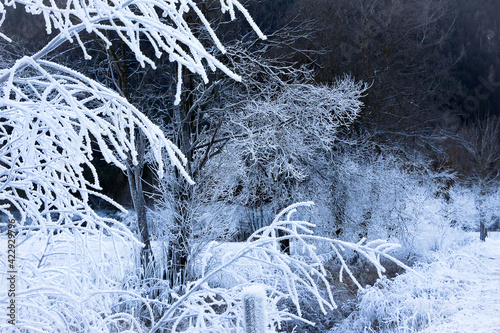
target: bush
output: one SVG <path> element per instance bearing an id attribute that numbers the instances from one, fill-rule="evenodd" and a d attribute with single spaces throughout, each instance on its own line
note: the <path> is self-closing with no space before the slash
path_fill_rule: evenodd
<path id="1" fill-rule="evenodd" d="M 450 251 L 436 252 L 433 263 L 420 263 L 413 267 L 416 272 L 407 272 L 398 276 L 393 279 L 381 278 L 372 286 L 359 293 L 357 308 L 350 316 L 334 329 L 330 333 L 347 332 L 417 332 L 429 326 L 444 322 L 447 318 L 461 310 L 463 306 L 463 296 L 474 283 L 474 274 L 478 271 L 478 266 L 474 259 L 471 259 L 471 249 L 474 245 L 471 234 L 469 234 L 465 244 L 461 238 Z"/>

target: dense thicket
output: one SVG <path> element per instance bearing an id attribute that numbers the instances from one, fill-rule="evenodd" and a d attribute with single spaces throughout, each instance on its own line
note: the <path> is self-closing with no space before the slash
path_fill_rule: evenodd
<path id="1" fill-rule="evenodd" d="M 420 151 L 436 160 L 436 165 L 442 166 L 444 162 L 467 179 L 471 176 L 471 165 L 461 157 L 466 154 L 462 141 L 471 139 L 462 135 L 457 136 L 493 116 L 500 114 L 500 3 L 493 1 L 455 1 L 439 0 L 417 1 L 282 1 L 272 6 L 280 7 L 280 14 L 273 16 L 272 12 L 262 13 L 262 9 L 255 11 L 265 27 L 272 27 L 290 23 L 300 25 L 307 21 L 313 22 L 314 27 L 308 38 L 297 39 L 293 46 L 282 47 L 283 54 L 293 51 L 295 61 L 314 65 L 316 70 L 316 81 L 329 82 L 342 73 L 352 73 L 356 78 L 372 84 L 367 96 L 363 115 L 360 119 L 358 129 L 367 131 L 380 142 L 401 145 Z M 269 1 L 262 1 L 256 6 L 264 9 Z M 294 49 L 309 50 L 298 54 Z M 498 146 L 498 142 L 491 143 Z"/>
<path id="2" fill-rule="evenodd" d="M 272 45 L 267 52 L 268 57 L 279 56 L 314 67 L 316 82 L 332 82 L 340 75 L 350 72 L 356 79 L 369 83 L 371 87 L 364 101 L 365 105 L 362 116 L 355 129 L 369 132 L 378 142 L 402 145 L 420 151 L 435 159 L 437 166 L 448 165 L 468 179 L 474 171 L 469 161 L 462 157 L 467 154 L 464 142 L 472 140 L 466 134 L 486 119 L 500 114 L 500 2 L 485 0 L 472 2 L 466 1 L 433 0 L 419 1 L 373 1 L 287 0 L 275 1 L 249 1 L 249 9 L 257 23 L 265 33 L 272 34 L 285 26 L 299 28 L 293 42 L 281 35 L 270 38 Z M 26 18 L 18 8 L 16 14 L 8 17 L 2 28 L 12 36 L 18 36 L 28 42 L 27 48 L 35 47 L 45 36 L 42 18 Z M 226 31 L 248 31 L 249 27 L 243 20 L 233 24 L 215 24 L 218 34 L 229 42 L 237 35 Z M 167 89 L 176 80 L 169 74 L 169 64 L 163 64 L 161 84 Z M 214 22 L 223 22 L 227 17 L 214 14 L 214 3 L 207 2 L 204 9 Z M 138 82 L 132 78 L 132 91 L 137 92 Z M 160 76 L 156 75 L 152 83 L 157 85 Z M 70 52 L 69 57 L 73 62 L 76 56 Z"/>

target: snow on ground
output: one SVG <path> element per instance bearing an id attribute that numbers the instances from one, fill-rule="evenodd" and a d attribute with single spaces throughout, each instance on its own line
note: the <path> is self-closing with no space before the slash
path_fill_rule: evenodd
<path id="1" fill-rule="evenodd" d="M 476 255 L 480 264 L 475 271 L 471 270 L 468 278 L 469 284 L 460 294 L 455 301 L 460 310 L 447 318 L 443 323 L 432 325 L 422 332 L 465 333 L 471 332 L 478 333 L 500 333 L 500 232 L 491 232 L 485 243 L 477 241 L 470 245 L 473 254 Z"/>
<path id="2" fill-rule="evenodd" d="M 361 296 L 358 311 L 333 332 L 385 332 L 500 333 L 500 232 L 491 232 L 485 242 L 479 242 L 478 233 L 470 234 L 469 241 L 460 241 L 453 250 L 435 253 L 434 261 L 415 265 L 415 269 L 420 275 L 405 273 L 392 280 L 382 279 L 376 286 L 368 288 Z M 128 244 L 120 242 L 113 243 L 111 237 L 104 237 L 99 241 L 98 237 L 90 237 L 86 240 L 88 247 L 83 246 L 84 240 L 77 235 L 59 235 L 27 238 L 19 237 L 17 251 L 18 261 L 25 260 L 47 265 L 55 264 L 71 266 L 70 259 L 80 256 L 94 258 L 94 263 L 108 271 L 108 275 L 119 280 L 125 272 L 133 267 L 134 257 L 134 249 Z M 241 250 L 245 243 L 215 243 L 211 244 L 210 256 L 201 256 L 201 262 L 194 263 L 196 268 L 217 266 L 227 257 Z M 0 255 L 1 266 L 5 269 L 5 248 Z M 226 276 L 217 276 L 218 284 L 225 285 Z M 1 279 L 0 289 L 4 290 L 6 279 Z M 50 251 L 50 256 L 41 256 L 45 249 Z M 4 301 L 5 295 L 1 295 L 0 301 Z M 114 253 L 121 259 L 116 261 Z M 248 264 L 244 259 L 241 266 Z M 6 243 L 2 236 L 2 244 Z"/>
<path id="3" fill-rule="evenodd" d="M 433 259 L 427 263 L 423 262 L 414 264 L 415 272 L 408 272 L 400 275 L 391 280 L 382 277 L 373 287 L 367 288 L 359 294 L 357 309 L 338 326 L 331 330 L 331 333 L 357 333 L 361 332 L 400 333 L 414 333 L 418 332 L 433 333 L 500 333 L 500 232 L 491 233 L 485 242 L 480 242 L 478 233 L 472 233 L 455 244 L 453 248 L 432 253 Z"/>

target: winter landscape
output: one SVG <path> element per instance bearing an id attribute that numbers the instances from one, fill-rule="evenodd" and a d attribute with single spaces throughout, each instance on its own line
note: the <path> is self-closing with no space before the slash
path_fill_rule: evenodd
<path id="1" fill-rule="evenodd" d="M 393 332 L 495 333 L 500 331 L 500 3 L 484 0 L 471 3 L 464 0 L 273 0 L 78 0 L 58 1 L 13 0 L 0 2 L 0 332 L 215 332 L 219 333 L 322 332 L 330 333 Z"/>

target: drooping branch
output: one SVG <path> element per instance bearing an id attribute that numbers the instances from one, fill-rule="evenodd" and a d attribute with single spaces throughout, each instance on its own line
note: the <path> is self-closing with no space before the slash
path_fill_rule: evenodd
<path id="1" fill-rule="evenodd" d="M 156 58 L 167 55 L 170 61 L 177 63 L 180 71 L 184 68 L 201 76 L 206 84 L 208 80 L 206 65 L 213 71 L 219 69 L 234 80 L 240 80 L 240 77 L 212 55 L 193 33 L 185 17 L 189 12 L 193 11 L 220 52 L 225 53 L 225 49 L 207 20 L 197 6 L 192 0 L 162 1 L 158 0 L 144 1 L 137 0 L 115 1 L 95 0 L 89 3 L 79 0 L 70 0 L 62 5 L 55 2 L 47 3 L 33 0 L 8 2 L 7 6 L 13 6 L 17 3 L 24 5 L 27 12 L 34 15 L 39 14 L 44 17 L 48 35 L 54 30 L 58 30 L 59 34 L 41 50 L 31 58 L 36 61 L 42 58 L 66 41 L 77 42 L 82 49 L 86 58 L 90 58 L 81 37 L 82 32 L 92 33 L 104 42 L 108 49 L 112 44 L 106 32 L 113 31 L 130 48 L 136 59 L 143 67 L 147 64 L 156 69 L 155 61 L 144 52 L 146 43 L 152 47 Z M 221 7 L 222 13 L 228 11 L 234 20 L 236 9 L 240 10 L 254 30 L 262 40 L 266 38 L 254 22 L 244 7 L 237 0 L 221 1 Z M 0 83 L 4 82 L 10 74 L 6 72 L 0 76 Z M 176 104 L 180 102 L 180 86 L 178 85 Z M 3 4 L 0 8 L 0 14 L 6 14 Z"/>
<path id="2" fill-rule="evenodd" d="M 160 176 L 163 171 L 162 150 L 166 151 L 172 164 L 192 183 L 183 166 L 186 162 L 185 158 L 176 146 L 164 137 L 163 132 L 125 99 L 115 92 L 75 71 L 54 63 L 25 57 L 16 62 L 0 94 L 0 133 L 0 179 L 2 183 L 1 199 L 11 203 L 22 213 L 41 221 L 44 214 L 59 213 L 69 218 L 73 214 L 84 214 L 90 211 L 88 204 L 89 195 L 96 195 L 100 189 L 96 171 L 91 163 L 93 156 L 91 142 L 95 141 L 106 161 L 126 170 L 126 159 L 138 164 L 138 153 L 135 148 L 136 130 L 141 131 L 149 142 L 154 160 L 159 166 Z M 84 177 L 85 168 L 91 171 L 93 179 L 89 180 Z"/>
<path id="3" fill-rule="evenodd" d="M 259 284 L 268 292 L 268 302 L 274 306 L 271 327 L 283 320 L 296 319 L 313 325 L 302 316 L 299 294 L 304 292 L 312 296 L 320 310 L 324 313 L 336 307 L 326 270 L 317 249 L 320 244 L 322 248 L 331 248 L 330 254 L 341 261 L 340 280 L 344 271 L 359 288 L 363 289 L 350 270 L 343 258 L 343 252 L 347 249 L 355 251 L 367 259 L 370 264 L 374 266 L 380 277 L 385 270 L 381 263 L 381 258 L 389 259 L 407 270 L 413 270 L 388 254 L 400 245 L 380 240 L 366 243 L 364 239 L 357 243 L 352 243 L 313 235 L 314 224 L 304 221 L 291 219 L 297 208 L 313 206 L 313 202 L 300 202 L 287 207 L 276 216 L 271 224 L 258 230 L 251 235 L 243 248 L 233 253 L 225 254 L 219 266 L 205 273 L 207 259 L 202 257 L 201 277 L 187 286 L 186 294 L 173 296 L 177 298 L 150 332 L 155 332 L 167 325 L 174 332 L 182 332 L 185 322 L 189 328 L 202 328 L 204 332 L 217 332 L 224 328 L 231 327 L 236 330 L 239 326 L 241 307 L 242 287 Z M 234 288 L 218 288 L 210 285 L 221 274 L 228 276 L 236 283 Z M 277 308 L 278 301 L 285 299 L 290 300 L 295 306 L 296 314 Z M 279 243 L 286 239 L 292 243 L 293 249 L 291 255 L 281 252 Z M 214 252 L 209 246 L 206 251 L 207 255 Z M 222 313 L 213 309 L 223 309 Z"/>

